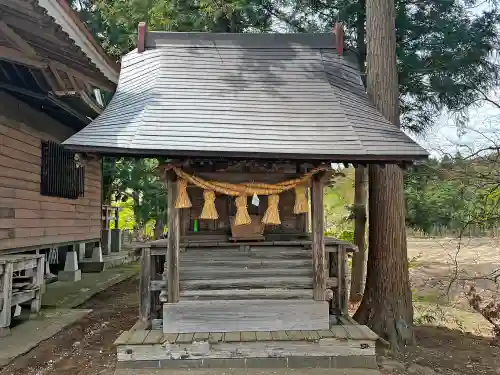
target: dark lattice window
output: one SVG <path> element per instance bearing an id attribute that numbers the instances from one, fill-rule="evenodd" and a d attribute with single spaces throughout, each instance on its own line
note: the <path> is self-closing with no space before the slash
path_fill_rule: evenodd
<path id="1" fill-rule="evenodd" d="M 83 166 L 78 166 L 75 162 L 75 154 L 55 142 L 49 141 L 42 141 L 41 176 L 41 194 L 47 196 L 51 196 L 72 199 L 77 199 L 84 196 L 84 182 L 85 170 Z"/>

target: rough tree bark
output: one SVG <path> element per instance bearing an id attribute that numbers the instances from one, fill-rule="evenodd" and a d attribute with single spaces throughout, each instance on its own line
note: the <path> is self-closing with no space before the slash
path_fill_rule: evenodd
<path id="1" fill-rule="evenodd" d="M 354 237 L 354 243 L 358 248 L 358 252 L 353 255 L 352 262 L 351 284 L 350 291 L 350 301 L 354 303 L 361 301 L 364 292 L 366 272 L 366 260 L 367 256 L 366 245 L 366 225 L 367 217 L 366 213 L 367 197 L 367 186 L 368 180 L 367 169 L 363 167 L 357 167 L 355 171 L 355 186 L 354 209 L 355 218 Z"/>
<path id="2" fill-rule="evenodd" d="M 367 255 L 366 248 L 366 227 L 367 217 L 366 217 L 368 181 L 367 169 L 360 166 L 355 169 L 355 181 L 354 188 L 355 192 L 354 205 L 354 242 L 359 250 L 353 257 L 352 262 L 352 268 L 350 294 L 350 301 L 354 303 L 361 301 L 364 290 L 366 275 L 366 259 Z M 365 29 L 366 15 L 366 0 L 358 0 L 359 10 L 357 14 L 356 27 L 356 39 L 358 60 L 361 73 L 365 73 L 366 55 L 366 43 L 365 39 L 366 35 Z"/>
<path id="3" fill-rule="evenodd" d="M 359 323 L 366 324 L 382 337 L 388 340 L 394 350 L 400 349 L 405 345 L 413 343 L 413 333 L 412 329 L 413 311 L 409 280 L 405 226 L 405 213 L 403 191 L 403 172 L 398 165 L 387 165 L 385 168 L 377 165 L 369 165 L 369 246 L 366 287 L 362 302 L 354 317 Z M 395 125 L 399 127 L 399 93 L 397 76 L 396 53 L 395 18 L 394 0 L 366 0 L 367 20 L 367 92 L 372 102 L 383 115 Z"/>

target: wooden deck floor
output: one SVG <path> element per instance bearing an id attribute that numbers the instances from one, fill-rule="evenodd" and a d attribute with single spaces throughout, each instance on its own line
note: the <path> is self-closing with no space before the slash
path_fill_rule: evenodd
<path id="1" fill-rule="evenodd" d="M 119 368 L 168 368 L 172 369 L 185 368 L 303 368 L 317 367 L 326 368 L 376 368 L 375 345 L 378 336 L 365 326 L 354 324 L 343 317 L 340 324 L 332 326 L 327 330 L 255 331 L 217 332 L 165 334 L 160 330 L 131 330 L 125 332 L 115 341 Z"/>
<path id="2" fill-rule="evenodd" d="M 115 345 L 122 345 L 161 344 L 165 343 L 176 344 L 187 344 L 195 342 L 207 341 L 212 344 L 221 343 L 248 342 L 277 341 L 315 341 L 328 338 L 375 341 L 379 337 L 367 327 L 363 325 L 352 324 L 346 321 L 342 324 L 332 326 L 329 330 L 312 330 L 306 331 L 300 330 L 265 332 L 246 331 L 228 332 L 224 333 L 220 332 L 200 333 L 185 333 L 175 334 L 169 333 L 163 334 L 161 330 L 148 330 L 124 331 L 115 342 Z"/>

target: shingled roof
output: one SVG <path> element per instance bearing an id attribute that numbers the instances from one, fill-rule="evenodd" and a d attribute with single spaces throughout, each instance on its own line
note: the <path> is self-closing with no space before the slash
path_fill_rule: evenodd
<path id="1" fill-rule="evenodd" d="M 427 152 L 383 117 L 369 102 L 356 65 L 336 52 L 334 34 L 230 34 L 149 32 L 146 37 L 144 53 L 135 50 L 124 56 L 117 92 L 104 112 L 84 129 L 63 143 L 73 150 L 122 155 L 209 156 L 317 159 L 336 161 L 402 161 L 428 157 Z"/>

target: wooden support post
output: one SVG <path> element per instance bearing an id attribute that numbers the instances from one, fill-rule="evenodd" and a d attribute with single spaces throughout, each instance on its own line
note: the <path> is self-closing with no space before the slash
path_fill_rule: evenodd
<path id="1" fill-rule="evenodd" d="M 324 210 L 323 173 L 319 173 L 313 177 L 312 182 L 312 232 L 313 278 L 313 299 L 319 301 L 324 301 L 326 288 L 325 269 L 324 233 Z"/>
<path id="2" fill-rule="evenodd" d="M 345 303 L 346 292 L 345 287 L 346 287 L 346 283 L 345 254 L 344 248 L 341 244 L 338 248 L 337 259 L 337 275 L 338 283 L 336 297 L 337 295 L 337 314 L 341 315 L 345 315 L 345 310 L 347 306 Z"/>
<path id="3" fill-rule="evenodd" d="M 151 294 L 150 287 L 152 278 L 151 255 L 151 249 L 148 247 L 142 249 L 141 259 L 140 278 L 140 283 L 139 288 L 140 292 L 139 311 L 139 320 L 141 324 L 146 327 L 148 326 L 151 319 Z"/>
<path id="4" fill-rule="evenodd" d="M 35 298 L 31 302 L 30 310 L 32 314 L 38 314 L 41 308 L 42 296 L 44 284 L 45 264 L 45 258 L 43 255 L 39 255 L 36 259 L 37 264 L 36 268 L 36 272 L 34 278 L 34 283 L 37 289 L 35 293 Z"/>
<path id="5" fill-rule="evenodd" d="M 179 216 L 179 210 L 175 206 L 178 188 L 176 175 L 171 170 L 167 175 L 168 211 L 168 242 L 166 262 L 167 264 L 167 273 L 168 303 L 175 303 L 179 301 L 180 290 L 179 287 L 179 246 L 180 239 Z"/>
<path id="6" fill-rule="evenodd" d="M 2 284 L 3 286 L 1 290 L 3 302 L 1 306 L 0 315 L 0 337 L 7 335 L 10 331 L 11 315 L 11 309 L 12 287 L 13 268 L 14 264 L 12 262 L 8 262 L 4 264 L 4 271 L 2 276 L 3 280 Z"/>
<path id="7" fill-rule="evenodd" d="M 119 207 L 115 207 L 114 210 L 115 211 L 114 214 L 115 227 L 113 228 L 118 229 L 119 229 Z"/>

